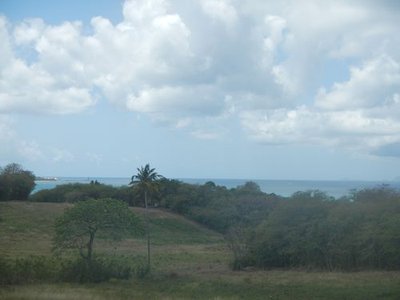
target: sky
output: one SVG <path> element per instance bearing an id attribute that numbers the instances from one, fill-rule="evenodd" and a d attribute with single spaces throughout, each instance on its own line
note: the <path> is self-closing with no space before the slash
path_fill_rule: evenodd
<path id="1" fill-rule="evenodd" d="M 309 180 L 392 180 L 400 178 L 400 6 L 399 1 L 341 0 L 334 1 L 210 0 L 86 0 L 0 0 L 0 166 L 15 162 L 41 176 L 72 176 L 129 177 L 136 173 L 136 168 L 149 163 L 161 174 L 170 178 L 221 178 Z"/>

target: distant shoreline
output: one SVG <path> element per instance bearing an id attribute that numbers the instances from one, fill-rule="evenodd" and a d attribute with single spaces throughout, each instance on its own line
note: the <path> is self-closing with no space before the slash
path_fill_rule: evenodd
<path id="1" fill-rule="evenodd" d="M 37 177 L 36 176 L 35 181 L 56 181 L 59 180 L 55 177 Z"/>

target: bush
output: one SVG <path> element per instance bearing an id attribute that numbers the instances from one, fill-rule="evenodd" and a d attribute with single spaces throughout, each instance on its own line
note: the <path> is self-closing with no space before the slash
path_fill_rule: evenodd
<path id="1" fill-rule="evenodd" d="M 106 256 L 96 257 L 90 262 L 81 258 L 73 259 L 63 259 L 59 257 L 31 256 L 30 257 L 13 259 L 0 258 L 0 285 L 22 284 L 44 282 L 71 282 L 86 283 L 91 282 L 95 283 L 100 282 L 107 281 L 111 279 L 128 279 L 134 276 L 142 279 L 147 273 L 147 267 L 144 258 L 140 257 L 112 256 Z"/>
<path id="2" fill-rule="evenodd" d="M 57 280 L 59 276 L 60 266 L 59 261 L 54 258 L 50 257 L 40 256 L 31 256 L 26 258 L 19 258 L 12 260 L 8 260 L 4 258 L 0 258 L 0 284 L 19 284 L 40 282 L 44 281 L 49 282 L 53 282 Z"/>
<path id="3" fill-rule="evenodd" d="M 144 260 L 136 258 L 130 258 L 123 256 L 119 257 L 115 256 L 98 256 L 89 261 L 81 258 L 64 262 L 61 269 L 61 280 L 67 282 L 71 282 L 86 283 L 91 282 L 95 283 L 107 281 L 111 279 L 129 279 L 134 276 L 143 277 L 145 267 Z"/>

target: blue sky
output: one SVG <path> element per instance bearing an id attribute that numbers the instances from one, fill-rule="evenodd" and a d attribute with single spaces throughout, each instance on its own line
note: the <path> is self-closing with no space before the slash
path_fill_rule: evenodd
<path id="1" fill-rule="evenodd" d="M 175 178 L 309 179 L 333 180 L 338 179 L 391 180 L 400 176 L 400 29 L 400 6 L 394 1 L 312 1 L 166 0 L 130 1 L 98 0 L 88 1 L 0 0 L 0 167 L 14 161 L 42 176 L 131 176 L 139 166 L 149 163 L 165 176 Z"/>

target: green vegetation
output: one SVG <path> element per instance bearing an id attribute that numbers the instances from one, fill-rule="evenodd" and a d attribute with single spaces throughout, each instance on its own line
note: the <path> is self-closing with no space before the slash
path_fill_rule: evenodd
<path id="1" fill-rule="evenodd" d="M 30 202 L 16 201 L 0 202 L 0 299 L 65 298 L 96 299 L 141 299 L 188 298 L 211 299 L 374 299 L 398 299 L 400 295 L 400 192 L 384 186 L 353 192 L 345 198 L 334 199 L 319 191 L 298 192 L 286 198 L 262 192 L 253 181 L 229 190 L 208 181 L 205 185 L 192 185 L 161 177 L 147 164 L 132 179 L 132 187 L 113 187 L 93 182 L 89 184 L 74 184 L 59 186 L 52 190 L 41 191 L 30 196 Z M 146 236 L 133 235 L 132 229 L 139 228 L 135 215 L 146 224 Z M 12 183 L 23 181 L 23 176 L 14 181 L 3 181 L 2 191 L 7 190 Z M 54 247 L 68 251 L 52 253 Z M 150 246 L 152 271 L 150 275 Z M 24 171 L 19 166 L 12 169 Z"/>
<path id="2" fill-rule="evenodd" d="M 252 273 L 215 275 L 210 274 L 199 276 L 195 275 L 181 276 L 163 276 L 127 281 L 116 281 L 98 284 L 41 284 L 17 286 L 9 286 L 0 290 L 0 299 L 94 299 L 98 300 L 103 299 L 213 299 L 335 299 L 369 300 L 382 299 L 397 299 L 400 292 L 398 274 L 380 272 L 362 273 L 310 273 L 294 271 L 269 271 L 260 273 Z"/>
<path id="3" fill-rule="evenodd" d="M 157 182 L 162 176 L 156 173 L 154 168 L 150 168 L 150 164 L 146 164 L 145 167 L 137 168 L 137 174 L 132 176 L 130 184 L 138 193 L 143 195 L 145 208 L 145 230 L 147 242 L 147 272 L 151 272 L 151 253 L 150 230 L 148 214 L 148 199 L 152 193 L 157 192 Z"/>
<path id="4" fill-rule="evenodd" d="M 291 268 L 295 267 L 330 270 L 400 270 L 400 193 L 385 187 L 355 192 L 347 199 L 339 201 L 333 201 L 321 192 L 296 193 L 289 200 L 281 201 L 268 217 L 247 236 L 246 242 L 248 253 L 244 258 L 249 265 L 265 268 Z"/>
<path id="5" fill-rule="evenodd" d="M 99 272 L 99 268 L 93 269 L 97 271 L 88 274 L 85 269 L 77 268 L 86 266 L 70 253 L 54 260 L 51 253 L 52 243 L 52 236 L 51 232 L 56 220 L 63 216 L 64 209 L 68 210 L 73 206 L 66 204 L 14 202 L 1 203 L 0 210 L 0 216 L 4 221 L 0 229 L 0 253 L 5 260 L 7 265 L 12 269 L 10 281 L 14 283 L 35 282 L 39 281 L 50 282 L 63 280 L 72 281 L 75 275 L 77 281 L 88 281 L 88 277 Z M 186 219 L 181 216 L 155 209 L 151 209 L 148 214 L 153 238 L 153 268 L 157 273 L 190 272 L 204 268 L 209 268 L 215 261 L 222 262 L 227 266 L 227 259 L 222 255 L 223 249 L 223 240 L 221 236 Z M 143 237 L 129 238 L 115 243 L 105 235 L 100 233 L 94 242 L 96 250 L 95 263 L 101 262 L 101 277 L 94 277 L 92 281 L 99 281 L 111 272 L 111 278 L 123 278 L 122 275 L 137 276 L 141 277 L 145 274 L 146 268 L 145 257 L 147 240 Z M 119 261 L 120 269 L 108 271 L 102 267 L 115 266 L 115 260 Z M 142 219 L 144 216 L 144 210 L 140 208 L 130 209 Z M 52 272 L 47 272 L 49 276 L 42 276 L 44 267 L 49 265 Z M 76 274 L 88 276 L 80 279 Z M 42 216 L 48 217 L 42 222 Z M 111 260 L 113 264 L 107 262 Z"/>
<path id="6" fill-rule="evenodd" d="M 112 279 L 128 279 L 134 276 L 140 276 L 143 272 L 143 268 L 140 260 L 127 257 L 113 256 L 103 256 L 93 257 L 89 263 L 86 259 L 78 258 L 63 258 L 51 256 L 32 256 L 13 259 L 6 259 L 0 258 L 0 285 L 16 285 L 45 282 L 49 283 L 68 282 L 77 282 L 81 283 L 90 282 L 103 282 Z"/>
<path id="7" fill-rule="evenodd" d="M 249 182 L 244 185 L 231 189 L 216 185 L 212 182 L 208 182 L 203 185 L 192 185 L 173 180 L 164 179 L 160 183 L 160 194 L 158 200 L 157 205 L 170 209 L 175 212 L 182 214 L 189 218 L 201 223 L 212 229 L 222 233 L 227 233 L 232 227 L 237 226 L 246 227 L 255 225 L 264 220 L 282 198 L 273 194 L 267 194 L 261 191 L 258 185 L 253 182 Z"/>
<path id="8" fill-rule="evenodd" d="M 220 235 L 182 217 L 167 211 L 153 208 L 149 209 L 149 217 L 152 234 L 153 250 L 152 276 L 142 278 L 140 272 L 146 264 L 146 241 L 145 237 L 131 238 L 115 243 L 100 235 L 95 242 L 99 258 L 108 262 L 116 260 L 119 265 L 130 266 L 131 279 L 121 280 L 113 280 L 99 284 L 85 284 L 63 283 L 59 281 L 77 281 L 72 278 L 57 278 L 57 269 L 62 267 L 58 262 L 62 259 L 51 256 L 52 238 L 52 228 L 56 219 L 72 204 L 55 203 L 4 202 L 0 204 L 0 216 L 3 220 L 0 227 L 0 254 L 11 264 L 20 259 L 20 265 L 26 259 L 24 268 L 17 269 L 28 279 L 17 286 L 7 285 L 0 287 L 0 299 L 150 299 L 197 299 L 334 299 L 397 299 L 400 294 L 400 272 L 357 272 L 349 273 L 333 272 L 277 271 L 250 271 L 234 272 L 229 267 L 231 253 Z M 143 218 L 144 208 L 131 208 L 137 215 Z M 67 257 L 62 260 L 74 262 L 74 257 Z M 28 264 L 37 266 L 32 268 L 26 267 Z M 28 270 L 36 270 L 36 275 Z"/>
<path id="9" fill-rule="evenodd" d="M 82 184 L 78 183 L 59 185 L 52 189 L 39 191 L 33 194 L 28 199 L 33 202 L 41 202 L 74 203 L 89 199 L 112 198 L 121 200 L 131 205 L 138 204 L 140 199 L 135 198 L 134 191 L 128 187 L 115 187 L 108 185 L 100 184 L 96 182 L 93 182 L 89 184 Z"/>
<path id="10" fill-rule="evenodd" d="M 267 268 L 301 268 L 317 270 L 339 270 L 343 271 L 366 270 L 400 270 L 400 196 L 400 192 L 384 186 L 352 192 L 346 197 L 335 199 L 319 191 L 298 192 L 286 198 L 262 192 L 256 184 L 251 182 L 233 189 L 217 186 L 211 182 L 201 185 L 193 185 L 163 178 L 158 183 L 159 194 L 154 194 L 150 205 L 165 208 L 189 218 L 225 235 L 234 257 L 231 266 L 236 269 L 248 267 Z M 87 185 L 87 191 L 99 189 L 97 186 Z M 133 200 L 138 192 L 132 192 Z M 139 203 L 135 199 L 132 203 Z"/>
<path id="11" fill-rule="evenodd" d="M 90 265 L 92 260 L 93 247 L 96 235 L 100 234 L 104 237 L 110 238 L 114 240 L 119 240 L 133 233 L 140 231 L 141 227 L 139 221 L 133 213 L 129 210 L 127 205 L 119 200 L 107 199 L 91 199 L 77 203 L 76 205 L 66 210 L 63 215 L 57 218 L 55 224 L 55 237 L 54 242 L 55 246 L 55 250 L 75 249 L 79 250 L 79 255 Z"/>
<path id="12" fill-rule="evenodd" d="M 19 164 L 12 163 L 3 168 L 0 167 L 0 201 L 21 200 L 27 200 L 35 185 L 35 177 L 32 172 L 23 169 Z"/>

